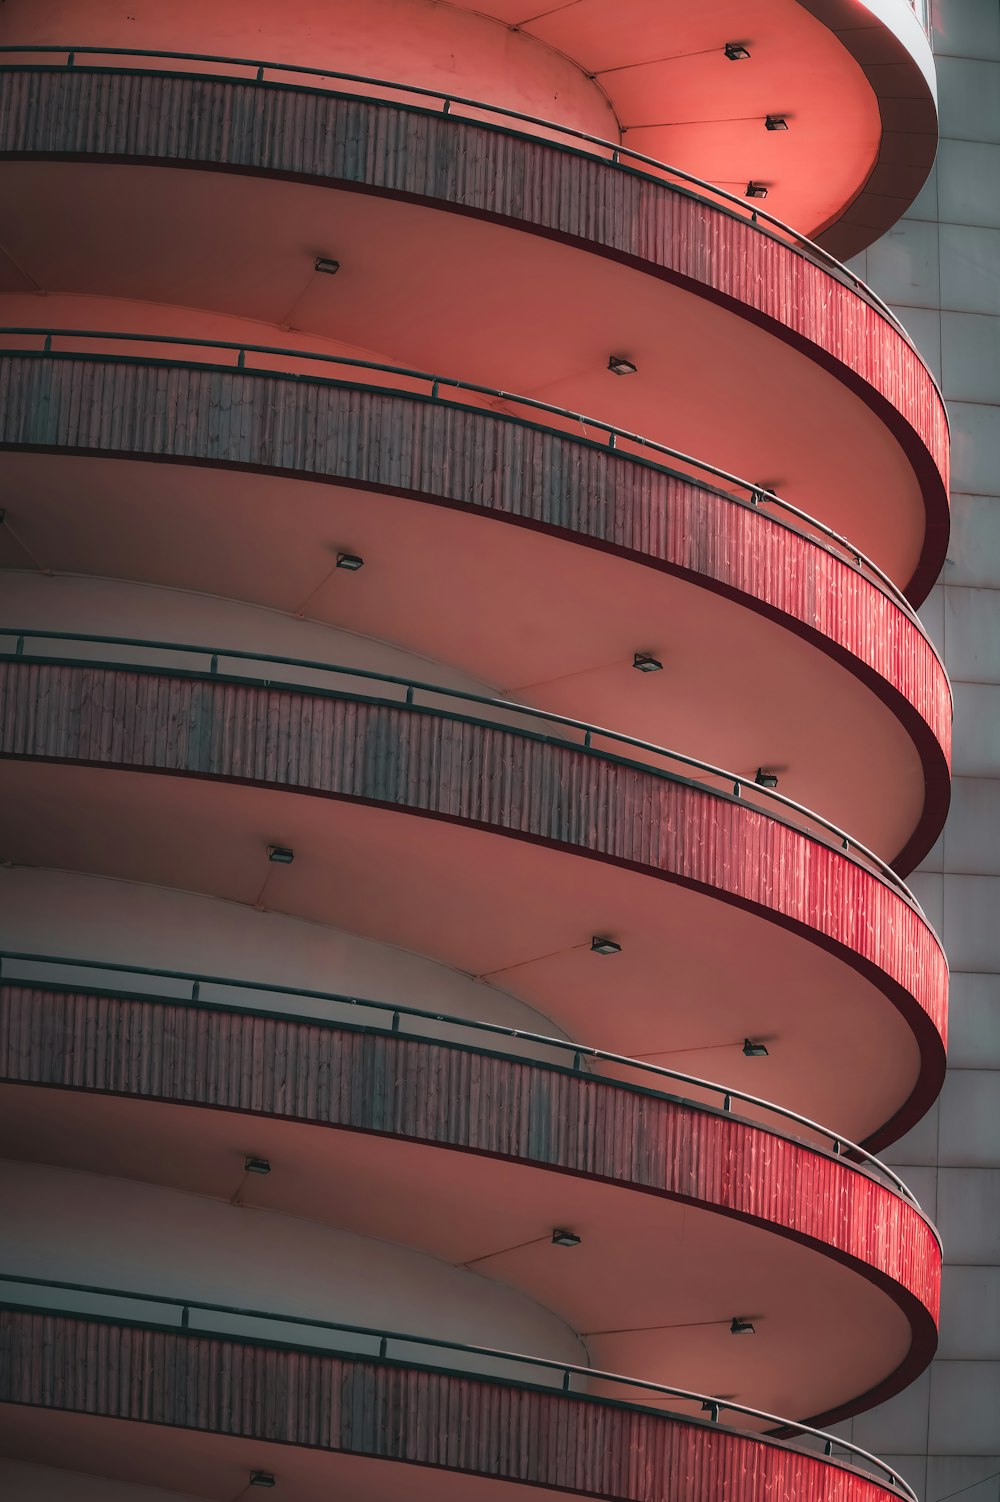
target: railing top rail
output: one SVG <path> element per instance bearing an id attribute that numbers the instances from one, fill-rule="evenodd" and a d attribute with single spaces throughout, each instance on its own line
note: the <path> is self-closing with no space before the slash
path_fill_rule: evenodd
<path id="1" fill-rule="evenodd" d="M 638 165 L 639 174 L 661 182 L 664 175 L 697 191 L 693 195 L 707 200 L 731 215 L 763 229 L 838 278 L 878 311 L 919 355 L 908 332 L 892 309 L 858 276 L 828 252 L 792 226 L 709 181 L 616 142 L 555 121 L 453 93 L 371 76 L 261 59 L 203 53 L 112 47 L 20 44 L 0 47 L 0 58 L 10 55 L 66 56 L 65 67 L 74 67 L 76 57 L 121 57 L 162 62 L 197 63 L 253 69 L 255 77 L 242 82 L 265 82 L 264 73 L 271 72 L 351 84 L 439 103 L 446 114 L 453 105 L 524 126 L 535 127 L 610 154 L 612 165 L 621 166 L 623 156 Z M 942 393 L 930 370 L 928 376 Z M 472 123 L 488 125 L 488 120 L 477 120 Z M 548 140 L 548 144 L 558 146 L 560 142 Z"/>
<path id="2" fill-rule="evenodd" d="M 577 1377 L 697 1403 L 712 1413 L 712 1425 L 717 1424 L 717 1415 L 725 1412 L 736 1413 L 792 1434 L 822 1441 L 831 1460 L 834 1446 L 862 1462 L 865 1469 L 888 1478 L 889 1486 L 914 1502 L 918 1501 L 906 1482 L 887 1464 L 855 1444 L 798 1421 L 791 1420 L 729 1400 L 600 1369 L 483 1346 L 291 1314 L 221 1304 L 170 1295 L 161 1295 L 1 1272 L 0 1283 L 11 1284 L 127 1300 L 178 1309 L 286 1324 L 372 1339 L 382 1343 L 390 1341 L 404 1345 L 446 1351 L 550 1371 L 568 1378 Z M 796 1449 L 774 1435 L 754 1435 L 761 1443 Z M 487 1380 L 494 1374 L 476 1373 Z M 4 1299 L 7 1307 L 20 1307 Z M 371 1359 L 376 1353 L 363 1353 Z"/>
<path id="3" fill-rule="evenodd" d="M 754 809 L 816 840 L 816 828 L 832 836 L 846 857 L 861 865 L 892 888 L 934 933 L 932 926 L 908 886 L 886 861 L 827 819 L 773 789 L 766 788 L 751 778 L 641 739 L 526 704 L 367 669 L 307 659 L 196 644 L 88 633 L 43 630 L 21 627 L 0 627 L 0 638 L 14 638 L 15 652 L 0 653 L 0 657 L 28 661 L 23 649 L 26 641 L 70 642 L 207 657 L 213 665 L 193 674 L 216 679 L 224 678 L 217 666 L 219 659 L 276 665 L 388 685 L 408 691 L 404 707 L 420 712 L 445 713 L 457 719 L 472 717 L 412 702 L 412 694 L 418 692 L 462 704 L 471 704 L 505 714 L 513 714 L 584 734 L 585 743 L 559 741 L 579 753 L 625 762 L 671 781 L 686 781 L 676 771 L 592 747 L 593 736 L 629 750 L 650 754 L 706 774 L 732 786 L 732 794 L 697 782 L 692 785 L 723 799 L 740 798 L 742 788 L 764 801 Z M 305 693 L 324 693 L 313 685 L 282 684 Z M 177 674 L 180 670 L 153 663 L 148 670 Z M 499 728 L 524 736 L 529 732 L 501 723 Z M 116 665 L 134 670 L 142 665 L 130 662 Z M 391 706 L 400 707 L 400 700 L 389 700 Z"/>
<path id="4" fill-rule="evenodd" d="M 35 978 L 14 977 L 4 973 L 4 961 L 79 970 L 93 970 L 108 974 L 183 982 L 199 988 L 212 986 L 356 1007 L 398 1017 L 408 1017 L 543 1047 L 581 1059 L 585 1058 L 629 1068 L 658 1081 L 667 1080 L 716 1094 L 726 1101 L 735 1100 L 785 1119 L 831 1141 L 833 1150 L 779 1131 L 771 1124 L 746 1118 L 749 1125 L 837 1157 L 847 1168 L 860 1172 L 859 1163 L 881 1178 L 925 1220 L 940 1244 L 940 1234 L 904 1181 L 880 1159 L 850 1139 L 801 1114 L 734 1087 L 574 1041 L 507 1026 L 367 997 L 187 971 L 0 949 L 0 982 L 35 983 Z M 340 1019 L 273 1011 L 267 1014 L 284 1020 L 335 1029 L 347 1025 Z M 191 997 L 160 995 L 157 999 L 180 1005 L 212 1006 L 198 994 Z M 681 1103 L 697 1110 L 719 1110 L 686 1098 Z M 642 1085 L 642 1089 L 663 1098 L 678 1099 L 664 1091 Z M 629 1087 L 629 1083 L 612 1077 L 592 1076 L 617 1086 Z M 233 1004 L 242 1010 L 258 1013 L 261 1009 L 245 1002 Z M 545 1067 L 545 1061 L 529 1057 L 525 1061 L 535 1067 Z M 440 1047 L 456 1046 L 447 1039 L 433 1039 Z M 75 982 L 65 981 L 66 988 L 78 989 Z M 731 1115 L 728 1105 L 719 1114 Z M 95 992 L 105 989 L 94 985 Z"/>
<path id="5" fill-rule="evenodd" d="M 47 342 L 42 350 L 14 350 L 7 353 L 34 355 L 71 355 L 72 351 L 53 351 L 50 342 L 55 339 L 81 340 L 224 351 L 243 357 L 248 353 L 377 373 L 402 380 L 422 382 L 431 388 L 431 400 L 440 399 L 440 388 L 482 396 L 552 416 L 607 435 L 613 444 L 633 444 L 643 452 L 626 456 L 701 486 L 729 502 L 766 515 L 773 522 L 808 539 L 867 576 L 902 611 L 927 642 L 943 670 L 944 661 L 914 608 L 887 574 L 839 532 L 768 490 L 710 463 L 629 430 L 547 402 L 508 391 L 416 369 L 320 351 L 242 342 L 158 334 L 26 326 L 0 326 L 0 338 L 41 338 Z M 661 456 L 711 477 L 715 483 L 706 485 L 693 475 L 646 458 L 648 454 Z M 512 413 L 491 410 L 491 415 L 500 420 L 515 420 Z M 747 492 L 748 500 L 720 488 L 720 484 Z M 804 525 L 796 527 L 784 519 L 782 511 Z M 244 373 L 254 368 L 244 365 L 234 366 Z M 565 436 L 581 441 L 577 435 L 566 432 Z M 261 373 L 282 374 L 268 368 Z"/>

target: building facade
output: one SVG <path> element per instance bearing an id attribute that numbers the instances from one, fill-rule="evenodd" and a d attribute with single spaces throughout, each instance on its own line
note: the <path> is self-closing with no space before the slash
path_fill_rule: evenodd
<path id="1" fill-rule="evenodd" d="M 939 1352 L 932 1366 L 905 1394 L 846 1426 L 861 1443 L 890 1455 L 928 1502 L 960 1495 L 964 1502 L 993 1502 L 1000 1487 L 1000 1011 L 994 911 L 1000 885 L 993 833 L 998 815 L 996 740 L 998 577 L 995 510 L 1000 470 L 1000 221 L 996 208 L 1000 181 L 1000 6 L 988 0 L 935 0 L 930 7 L 940 110 L 940 142 L 934 172 L 918 198 L 888 235 L 852 264 L 895 309 L 939 377 L 948 406 L 952 433 L 952 535 L 942 576 L 922 613 L 947 662 L 955 697 L 953 802 L 943 837 L 911 882 L 947 947 L 951 971 L 948 1075 L 938 1105 L 888 1155 L 938 1221 L 945 1247 Z"/>
<path id="2" fill-rule="evenodd" d="M 905 0 L 757 0 L 751 4 L 585 0 L 544 10 L 419 0 L 8 1 L 0 15 L 0 474 L 0 793 L 0 1177 L 0 1476 L 14 1498 L 150 1502 L 274 1490 L 294 1502 L 338 1491 L 374 1502 L 403 1485 L 421 1497 L 549 1490 L 636 1502 L 673 1497 L 878 1502 L 943 1491 L 915 1461 L 936 1431 L 897 1441 L 921 1394 L 960 1403 L 938 1330 L 945 1197 L 925 1146 L 952 1110 L 987 1119 L 991 1077 L 945 1085 L 949 941 L 971 973 L 978 940 L 948 916 L 990 896 L 949 886 L 952 697 L 944 663 L 919 617 L 949 549 L 948 307 L 938 349 L 899 291 L 937 236 L 926 207 L 942 190 L 935 55 L 944 22 Z M 988 985 L 962 980 L 961 1070 L 988 1037 Z M 983 843 L 980 773 L 957 793 L 958 828 Z M 949 332 L 983 352 L 960 369 L 988 381 L 990 329 Z M 963 500 L 977 463 L 953 411 Z M 989 525 L 978 494 L 961 510 L 960 540 Z M 979 1274 L 943 1288 L 965 1310 Z M 975 601 L 949 604 L 976 640 Z"/>

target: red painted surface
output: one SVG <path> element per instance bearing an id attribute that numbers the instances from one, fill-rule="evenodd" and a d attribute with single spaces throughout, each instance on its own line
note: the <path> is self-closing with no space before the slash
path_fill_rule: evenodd
<path id="1" fill-rule="evenodd" d="M 948 808 L 952 707 L 945 669 L 918 627 L 873 580 L 824 547 L 717 492 L 568 433 L 550 432 L 487 410 L 440 404 L 378 390 L 186 366 L 151 368 L 116 357 L 101 363 L 8 353 L 0 357 L 0 447 L 147 458 L 285 472 L 457 506 L 602 546 L 724 593 L 804 634 L 870 684 L 893 709 L 917 742 L 928 786 L 923 818 L 895 862 L 902 871 L 912 868 L 936 840 Z"/>
<path id="2" fill-rule="evenodd" d="M 644 1409 L 476 1379 L 345 1358 L 63 1317 L 0 1311 L 0 1402 L 270 1441 L 443 1469 L 624 1502 L 720 1502 L 883 1502 L 898 1495 L 873 1478 L 768 1440 Z"/>
<path id="3" fill-rule="evenodd" d="M 399 1137 L 542 1165 L 696 1203 L 791 1235 L 895 1285 L 914 1327 L 915 1342 L 929 1358 L 939 1301 L 940 1248 L 927 1222 L 898 1194 L 835 1157 L 741 1120 L 583 1075 L 560 1072 L 544 1065 L 392 1036 L 366 1034 L 269 1017 L 205 1010 L 165 1002 L 111 998 L 9 985 L 0 988 L 0 1075 L 6 1082 L 88 1090 L 265 1115 Z"/>
<path id="4" fill-rule="evenodd" d="M 168 9 L 76 0 L 67 15 L 66 0 L 5 0 L 0 17 L 0 42 L 161 49 L 268 59 L 393 80 L 499 105 L 612 139 L 707 180 L 733 186 L 762 177 L 769 185 L 768 207 L 778 218 L 814 235 L 836 221 L 843 257 L 856 253 L 894 223 L 921 186 L 933 161 L 938 126 L 933 94 L 925 72 L 931 52 L 906 0 L 895 0 L 882 20 L 854 0 L 714 0 L 710 7 L 677 0 L 591 0 L 537 10 L 517 0 L 457 0 L 442 8 L 417 0 L 300 0 L 279 10 L 265 0 L 174 1 Z M 721 38 L 752 38 L 750 66 L 735 67 L 723 56 Z M 779 105 L 793 125 L 779 136 L 762 131 L 763 120 Z"/>
<path id="5" fill-rule="evenodd" d="M 689 885 L 755 910 L 832 950 L 869 975 L 909 1020 L 925 1057 L 922 1090 L 938 1088 L 946 1026 L 947 967 L 933 931 L 893 888 L 842 853 L 747 805 L 656 776 L 643 769 L 483 725 L 352 700 L 98 667 L 7 662 L 0 667 L 0 755 L 241 781 L 407 810 L 557 846 Z"/>
<path id="6" fill-rule="evenodd" d="M 807 353 L 862 396 L 896 435 L 919 476 L 928 510 L 923 557 L 908 587 L 916 596 L 926 591 L 940 566 L 947 538 L 948 432 L 943 403 L 927 368 L 894 324 L 849 286 L 796 250 L 720 207 L 599 160 L 455 118 L 404 110 L 382 103 L 219 80 L 44 70 L 0 76 L 0 158 L 37 157 L 169 163 L 286 176 L 412 199 L 554 237 L 620 260 L 722 303 Z"/>

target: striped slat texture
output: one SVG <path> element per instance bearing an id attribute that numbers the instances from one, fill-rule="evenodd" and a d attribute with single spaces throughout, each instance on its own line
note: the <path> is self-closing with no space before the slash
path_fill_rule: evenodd
<path id="1" fill-rule="evenodd" d="M 913 1322 L 932 1326 L 938 1310 L 941 1252 L 927 1223 L 901 1196 L 834 1157 L 731 1117 L 529 1062 L 432 1043 L 153 1000 L 104 997 L 7 984 L 0 987 L 0 1077 L 9 1083 L 53 1086 L 225 1109 L 395 1136 L 523 1161 L 699 1203 L 786 1232 L 892 1281 Z"/>
<path id="2" fill-rule="evenodd" d="M 487 1381 L 319 1354 L 258 1348 L 246 1343 L 10 1311 L 0 1313 L 0 1401 L 400 1461 L 627 1502 L 884 1502 L 897 1495 L 873 1479 L 779 1445 L 658 1414 Z"/>
<path id="3" fill-rule="evenodd" d="M 822 943 L 868 974 L 905 1013 L 924 1050 L 940 1055 L 946 1027 L 947 968 L 934 932 L 893 888 L 842 853 L 745 804 L 574 748 L 528 738 L 513 731 L 406 709 L 302 692 L 96 666 L 0 662 L 0 756 L 57 760 L 241 781 L 393 806 L 547 843 L 674 879 L 754 908 Z"/>
<path id="4" fill-rule="evenodd" d="M 842 658 L 889 699 L 919 741 L 925 772 L 946 799 L 951 737 L 951 702 L 945 672 L 926 638 L 882 590 L 840 558 L 766 516 L 703 487 L 569 435 L 547 432 L 492 412 L 454 407 L 374 390 L 179 365 L 153 368 L 122 359 L 98 360 L 0 355 L 0 446 L 73 450 L 261 468 L 390 490 L 466 506 L 605 546 L 762 606 Z M 928 847 L 938 833 L 937 826 L 923 836 Z"/>
<path id="5" fill-rule="evenodd" d="M 947 485 L 948 433 L 943 403 L 920 357 L 880 312 L 817 264 L 733 214 L 600 160 L 449 116 L 424 114 L 382 102 L 239 81 L 79 69 L 0 73 L 0 156 L 74 155 L 219 166 L 359 185 L 387 194 L 403 194 L 563 237 L 643 265 L 743 308 L 823 355 L 825 363 L 845 367 L 888 402 L 919 437 Z"/>

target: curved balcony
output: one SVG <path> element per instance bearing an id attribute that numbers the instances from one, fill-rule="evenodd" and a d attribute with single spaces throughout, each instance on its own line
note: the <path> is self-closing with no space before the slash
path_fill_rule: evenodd
<path id="1" fill-rule="evenodd" d="M 0 1117 L 12 1153 L 127 1178 L 165 1179 L 225 1199 L 225 1184 L 213 1182 L 214 1165 L 234 1156 L 232 1113 L 253 1118 L 253 1152 L 279 1170 L 242 1188 L 240 1201 L 314 1220 L 335 1205 L 338 1224 L 363 1235 L 392 1235 L 452 1263 L 468 1262 L 471 1244 L 477 1270 L 523 1290 L 587 1336 L 591 1359 L 599 1365 L 715 1389 L 735 1381 L 766 1406 L 838 1419 L 892 1395 L 921 1371 L 934 1350 L 941 1256 L 936 1233 L 898 1177 L 863 1150 L 806 1120 L 739 1091 L 549 1037 L 354 997 L 284 991 L 250 982 L 22 955 L 4 955 L 0 1009 Z M 754 1311 L 766 1363 L 737 1374 L 723 1307 Z M 571 1226 L 583 1245 L 570 1264 L 555 1265 L 538 1225 Z M 864 1347 L 838 1355 L 837 1330 L 847 1318 L 869 1332 Z M 831 1352 L 821 1370 L 800 1343 L 804 1327 Z M 348 1133 L 327 1151 L 302 1129 L 319 1126 Z M 182 1126 L 144 1102 L 188 1107 Z M 420 1147 L 458 1152 L 443 1171 Z M 512 1175 L 498 1163 L 559 1172 Z M 663 1247 L 671 1247 L 671 1279 L 662 1278 Z M 398 1144 L 408 1144 L 405 1175 L 399 1172 Z"/>
<path id="2" fill-rule="evenodd" d="M 141 1424 L 145 1475 L 163 1485 L 173 1470 L 168 1449 L 181 1458 L 192 1434 L 260 1442 L 255 1454 L 274 1458 L 251 1468 L 279 1475 L 297 1466 L 299 1448 L 325 1452 L 327 1485 L 355 1479 L 355 1494 L 377 1502 L 398 1492 L 399 1470 L 382 1462 L 434 1468 L 433 1487 L 439 1496 L 448 1470 L 460 1474 L 465 1497 L 505 1483 L 639 1502 L 654 1502 L 670 1494 L 680 1473 L 694 1502 L 718 1496 L 719 1474 L 729 1476 L 741 1499 L 828 1499 L 832 1502 L 916 1501 L 895 1471 L 848 1442 L 727 1400 L 567 1364 L 399 1333 L 107 1288 L 4 1275 L 0 1289 L 0 1402 L 18 1427 L 21 1455 L 51 1459 L 72 1432 L 88 1446 L 102 1474 L 113 1476 L 122 1461 L 122 1419 Z M 197 1446 L 203 1463 L 220 1452 L 202 1439 Z M 369 1462 L 360 1469 L 344 1464 L 353 1455 Z M 462 1424 L 450 1426 L 445 1416 L 462 1412 Z"/>
<path id="3" fill-rule="evenodd" d="M 24 65 L 0 69 L 0 156 L 7 199 L 22 209 L 33 240 L 10 248 L 36 286 L 181 302 L 281 323 L 304 274 L 301 246 L 335 241 L 350 306 L 330 290 L 309 292 L 309 322 L 365 348 L 396 349 L 404 363 L 450 369 L 468 378 L 529 392 L 534 388 L 744 473 L 789 477 L 785 491 L 815 486 L 825 505 L 810 505 L 922 599 L 941 565 L 947 538 L 948 423 L 940 393 L 899 323 L 851 274 L 798 235 L 712 187 L 606 144 L 507 116 L 476 103 L 437 98 L 376 81 L 327 77 L 322 89 L 233 78 L 233 60 L 211 60 L 214 76 L 191 74 L 192 61 L 126 58 L 95 68 Z M 214 253 L 186 263 L 182 279 L 169 247 L 177 225 L 198 222 Z M 607 383 L 607 356 L 618 350 L 639 362 L 637 381 Z M 398 288 L 419 286 L 425 315 L 416 327 Z M 236 274 L 249 235 L 254 243 L 254 292 Z M 506 295 L 484 297 L 502 260 Z M 118 207 L 115 236 L 107 236 L 109 191 Z M 82 163 L 105 163 L 92 183 Z M 651 340 L 651 330 L 666 327 L 671 341 Z"/>
<path id="4" fill-rule="evenodd" d="M 538 710 L 350 669 L 156 643 L 7 631 L 2 676 L 8 859 L 63 868 L 78 867 L 258 901 L 260 853 L 268 843 L 287 844 L 306 858 L 284 872 L 269 902 L 443 959 L 476 976 L 488 975 L 579 1034 L 606 1004 L 606 978 L 595 980 L 589 936 L 604 933 L 624 941 L 614 977 L 618 1004 L 606 1036 L 632 1057 L 686 1051 L 697 1068 L 699 1049 L 754 1035 L 780 1037 L 768 1094 L 783 1104 L 821 1108 L 867 1144 L 890 1140 L 921 1114 L 940 1086 L 947 983 L 943 953 L 919 908 L 894 872 L 839 830 L 780 795 L 691 758 Z M 850 1070 L 830 1054 L 830 1037 L 851 1037 Z M 157 796 L 149 800 L 133 773 L 161 774 Z M 664 997 L 661 977 L 670 974 L 678 989 Z"/>
<path id="5" fill-rule="evenodd" d="M 324 611 L 332 529 L 378 569 L 379 586 L 336 595 L 337 618 L 355 631 L 393 638 L 503 684 L 536 683 L 533 696 L 553 710 L 596 717 L 657 741 L 668 733 L 713 763 L 752 768 L 771 759 L 789 769 L 781 784 L 908 870 L 935 841 L 948 808 L 951 702 L 945 669 L 915 614 L 887 577 L 841 536 L 772 493 L 654 442 L 537 400 L 345 356 L 177 337 L 65 330 L 2 329 L 0 466 L 13 499 L 0 534 L 0 557 L 15 567 L 32 561 L 57 570 L 131 577 L 216 592 L 287 608 L 307 597 L 311 614 Z M 634 673 L 589 668 L 618 654 L 625 666 L 635 645 L 652 646 L 666 659 L 667 697 L 637 692 Z M 264 490 L 258 503 L 218 480 L 218 468 L 252 472 Z M 485 550 L 467 515 L 504 521 L 518 528 Z M 276 493 L 284 475 L 337 487 L 324 495 Z M 431 503 L 417 526 L 401 507 L 387 514 L 388 496 Z M 571 539 L 597 556 L 554 555 L 545 539 Z M 67 485 L 60 464 L 69 456 L 90 456 Z M 665 619 L 683 636 L 683 654 L 663 638 Z M 137 478 L 132 465 L 150 460 L 172 466 Z M 434 565 L 413 567 L 420 548 Z"/>
<path id="6" fill-rule="evenodd" d="M 603 0 L 526 15 L 506 0 L 458 1 L 444 17 L 400 5 L 387 10 L 342 3 L 336 18 L 319 12 L 308 31 L 311 68 L 297 68 L 286 21 L 260 6 L 226 19 L 174 10 L 167 26 L 147 15 L 130 16 L 128 26 L 102 13 L 97 31 L 83 7 L 76 16 L 77 40 L 96 39 L 101 47 L 59 48 L 66 17 L 43 0 L 9 0 L 0 35 L 7 60 L 76 65 L 134 66 L 227 73 L 238 78 L 325 88 L 338 78 L 372 87 L 359 73 L 373 61 L 416 101 L 460 109 L 463 95 L 491 103 L 482 113 L 528 130 L 599 145 L 587 131 L 609 134 L 630 157 L 671 161 L 688 173 L 742 194 L 749 179 L 762 183 L 774 213 L 846 256 L 856 253 L 892 225 L 919 190 L 933 161 L 937 124 L 933 56 L 912 0 L 875 0 L 864 6 L 845 0 L 753 0 L 740 6 L 691 7 L 680 0 L 665 0 L 652 11 L 639 0 Z M 210 56 L 243 45 L 283 62 Z M 724 38 L 748 44 L 732 61 L 723 45 Z M 162 51 L 179 44 L 198 49 L 193 56 Z M 447 96 L 433 91 L 445 71 Z M 443 71 L 438 58 L 452 53 L 451 66 Z M 814 171 L 821 152 L 825 171 Z"/>

